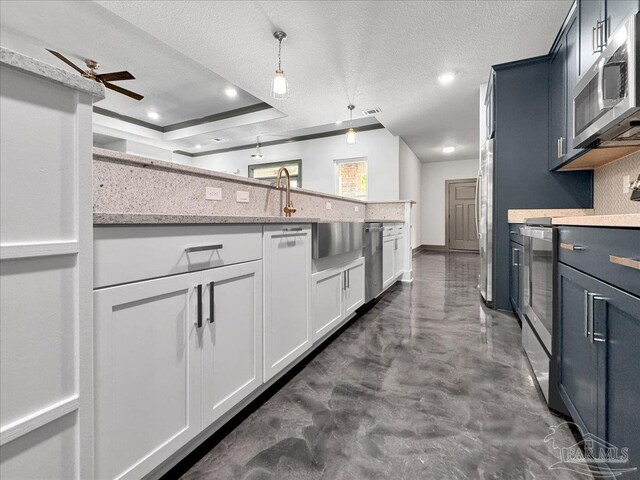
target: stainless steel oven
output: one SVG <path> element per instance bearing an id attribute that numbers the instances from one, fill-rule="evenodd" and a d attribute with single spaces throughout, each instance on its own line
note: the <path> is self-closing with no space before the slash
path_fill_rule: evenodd
<path id="1" fill-rule="evenodd" d="M 573 93 L 573 111 L 574 121 L 573 144 L 574 148 L 640 145 L 640 106 L 638 95 L 638 56 L 640 52 L 637 35 L 640 18 L 637 14 L 629 17 L 611 37 L 599 58 L 577 83 Z"/>
<path id="2" fill-rule="evenodd" d="M 552 353 L 553 309 L 553 232 L 551 227 L 539 226 L 525 226 L 520 229 L 524 243 L 523 274 L 523 312 L 525 319 L 523 323 L 522 344 L 535 376 L 537 382 L 547 402 L 549 402 L 550 372 Z"/>

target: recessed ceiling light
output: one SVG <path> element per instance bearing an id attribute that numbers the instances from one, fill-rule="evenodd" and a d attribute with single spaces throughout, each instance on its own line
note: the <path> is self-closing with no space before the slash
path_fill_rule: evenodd
<path id="1" fill-rule="evenodd" d="M 216 137 L 209 139 L 214 142 L 221 142 L 225 139 L 219 137 Z"/>
<path id="2" fill-rule="evenodd" d="M 147 114 L 148 118 L 152 119 L 153 120 L 157 120 L 160 118 L 160 114 L 157 112 L 153 111 L 149 111 Z"/>
<path id="3" fill-rule="evenodd" d="M 225 93 L 228 97 L 233 98 L 237 96 L 238 94 L 237 90 L 235 88 L 231 87 L 227 87 L 225 90 Z"/>
<path id="4" fill-rule="evenodd" d="M 451 72 L 447 72 L 442 74 L 438 77 L 438 78 L 441 84 L 446 85 L 452 82 L 455 78 L 455 73 Z"/>
<path id="5" fill-rule="evenodd" d="M 455 147 L 453 146 L 445 146 L 447 147 L 443 147 L 442 150 L 443 153 L 453 153 L 455 151 Z"/>
<path id="6" fill-rule="evenodd" d="M 342 121 L 336 121 L 335 124 L 337 125 L 341 125 L 342 123 Z"/>
<path id="7" fill-rule="evenodd" d="M 196 144 L 195 147 L 197 149 L 201 148 L 202 146 L 200 144 Z"/>

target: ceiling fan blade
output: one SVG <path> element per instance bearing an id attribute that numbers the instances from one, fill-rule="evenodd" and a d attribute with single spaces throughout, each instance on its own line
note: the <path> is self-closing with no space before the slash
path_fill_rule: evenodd
<path id="1" fill-rule="evenodd" d="M 102 81 L 110 81 L 129 80 L 136 79 L 130 72 L 126 71 L 121 71 L 119 72 L 113 72 L 101 74 L 97 74 L 96 77 Z"/>
<path id="2" fill-rule="evenodd" d="M 102 81 L 103 85 L 107 88 L 122 94 L 130 97 L 136 100 L 141 100 L 145 97 L 144 96 L 110 83 L 106 81 Z"/>
<path id="3" fill-rule="evenodd" d="M 85 75 L 85 71 L 83 70 L 79 67 L 74 64 L 64 56 L 60 53 L 49 49 L 45 49 L 55 56 L 74 69 L 78 72 Z"/>

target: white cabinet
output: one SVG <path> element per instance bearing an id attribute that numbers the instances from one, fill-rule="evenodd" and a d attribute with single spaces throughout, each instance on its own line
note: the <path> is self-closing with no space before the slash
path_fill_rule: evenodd
<path id="1" fill-rule="evenodd" d="M 104 87 L 98 83 L 0 46 L 0 367 L 0 479 L 69 479 L 90 478 L 93 473 L 93 377 L 92 360 L 93 350 L 92 287 L 92 102 L 104 98 Z"/>
<path id="2" fill-rule="evenodd" d="M 364 258 L 360 258 L 359 260 L 348 266 L 345 270 L 346 287 L 344 289 L 344 316 L 346 317 L 352 314 L 359 307 L 364 304 L 365 292 L 365 285 Z"/>
<path id="3" fill-rule="evenodd" d="M 320 338 L 343 318 L 344 269 L 328 269 L 313 275 L 312 287 L 313 291 L 312 295 L 313 309 L 313 340 Z"/>
<path id="4" fill-rule="evenodd" d="M 364 263 L 364 258 L 361 257 L 347 266 L 329 269 L 313 274 L 312 278 L 313 328 L 313 340 L 315 341 L 322 337 L 329 331 L 334 329 L 364 303 L 365 286 Z"/>
<path id="5" fill-rule="evenodd" d="M 403 268 L 404 244 L 404 240 L 403 236 L 398 236 L 395 238 L 394 253 L 394 277 L 400 276 L 403 272 Z"/>
<path id="6" fill-rule="evenodd" d="M 311 289 L 311 225 L 294 227 L 276 226 L 265 226 L 263 238 L 264 280 L 264 381 L 269 380 L 311 347 L 310 301 Z"/>
<path id="7" fill-rule="evenodd" d="M 98 290 L 94 294 L 95 330 L 95 460 L 96 479 L 141 478 L 198 433 L 201 427 L 200 409 L 201 367 L 198 327 L 198 287 L 201 283 L 201 271 Z"/>
<path id="8" fill-rule="evenodd" d="M 393 283 L 395 271 L 394 270 L 395 248 L 395 238 L 391 237 L 384 237 L 383 242 L 383 288 L 386 288 Z"/>
<path id="9" fill-rule="evenodd" d="M 203 429 L 208 426 L 262 384 L 262 268 L 261 261 L 251 262 L 208 270 L 202 272 L 204 318 L 202 332 L 202 400 Z"/>
<path id="10" fill-rule="evenodd" d="M 96 334 L 95 350 L 96 460 L 96 478 L 104 479 L 125 478 L 140 478 L 152 470 L 262 384 L 262 261 L 254 261 L 234 265 L 97 290 L 94 295 Z"/>

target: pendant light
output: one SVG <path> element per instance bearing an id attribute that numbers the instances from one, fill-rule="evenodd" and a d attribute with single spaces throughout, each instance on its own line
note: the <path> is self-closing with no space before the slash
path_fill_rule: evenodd
<path id="1" fill-rule="evenodd" d="M 353 111 L 355 108 L 355 106 L 351 104 L 346 107 L 349 109 L 350 113 L 350 121 L 349 128 L 346 133 L 346 143 L 350 145 L 356 144 L 357 140 L 356 136 L 356 132 L 354 128 L 352 126 L 352 117 Z"/>
<path id="2" fill-rule="evenodd" d="M 289 92 L 288 83 L 284 73 L 281 67 L 281 51 L 282 41 L 287 38 L 287 34 L 282 31 L 277 31 L 272 35 L 279 41 L 278 54 L 278 68 L 275 73 L 272 83 L 271 92 L 272 97 L 276 99 L 285 99 L 289 97 Z"/>
<path id="3" fill-rule="evenodd" d="M 251 156 L 252 160 L 260 162 L 264 157 L 261 151 L 259 140 L 259 135 L 257 138 L 256 148 L 255 152 Z"/>

